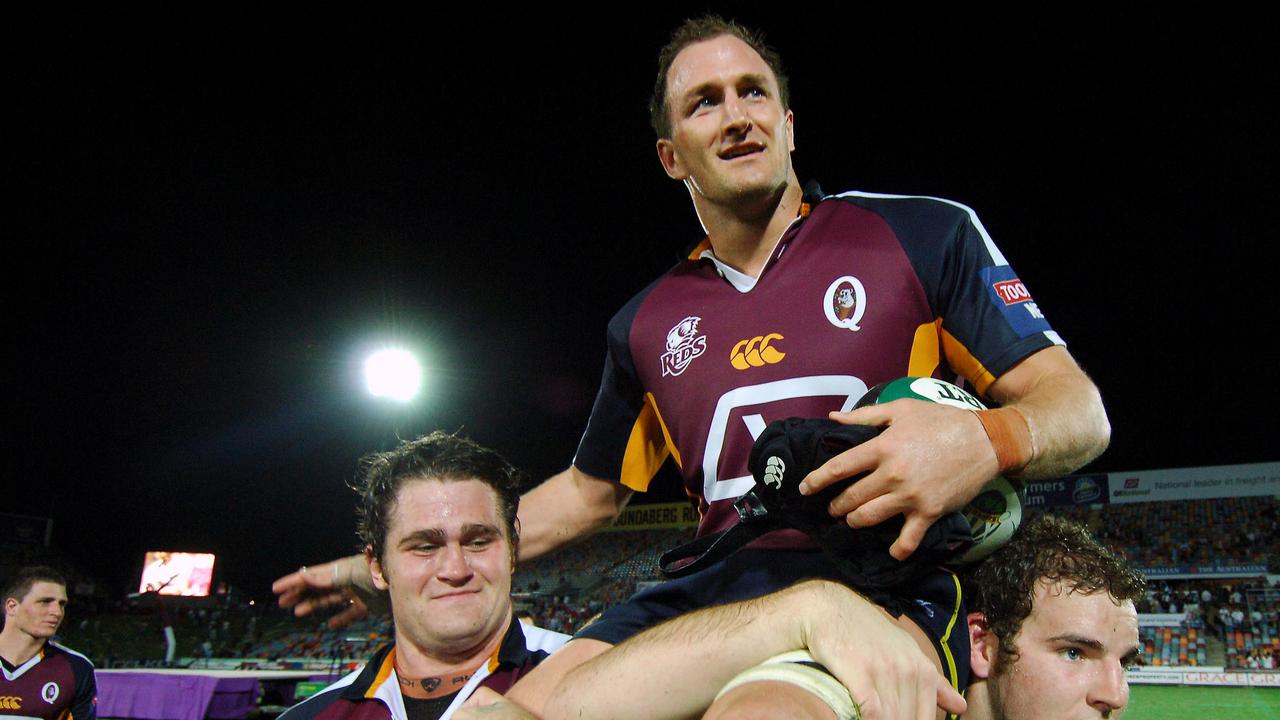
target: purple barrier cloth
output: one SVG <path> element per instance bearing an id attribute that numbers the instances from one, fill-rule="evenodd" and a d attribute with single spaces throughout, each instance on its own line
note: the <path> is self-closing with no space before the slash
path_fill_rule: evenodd
<path id="1" fill-rule="evenodd" d="M 169 675 L 158 673 L 98 673 L 97 678 L 98 700 L 97 713 L 100 717 L 148 720 L 232 720 L 246 717 L 254 707 L 260 692 L 258 680 L 251 678 L 224 678 L 195 675 Z"/>

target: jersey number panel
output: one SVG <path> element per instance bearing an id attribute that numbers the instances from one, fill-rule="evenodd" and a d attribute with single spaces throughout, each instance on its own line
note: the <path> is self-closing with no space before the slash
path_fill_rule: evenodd
<path id="1" fill-rule="evenodd" d="M 803 407 L 812 408 L 813 399 L 831 397 L 840 403 L 832 410 L 849 411 L 869 388 L 862 379 L 848 375 L 822 375 L 793 378 L 736 388 L 722 395 L 717 402 L 707 434 L 707 443 L 702 461 L 705 499 L 708 503 L 723 500 L 733 500 L 750 490 L 755 483 L 750 473 L 721 479 L 720 462 L 726 447 L 740 440 L 745 442 L 745 437 L 731 437 L 731 433 L 749 433 L 752 443 L 771 421 L 783 419 L 803 410 L 790 401 L 809 400 Z M 740 458 L 743 466 L 726 470 L 726 475 L 746 471 L 745 463 L 749 453 L 732 453 L 732 457 Z"/>

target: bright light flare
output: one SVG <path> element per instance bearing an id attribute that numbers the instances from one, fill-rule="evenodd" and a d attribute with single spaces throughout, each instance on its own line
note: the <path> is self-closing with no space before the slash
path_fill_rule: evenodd
<path id="1" fill-rule="evenodd" d="M 364 366 L 365 378 L 369 392 L 375 396 L 388 398 L 402 402 L 406 402 L 414 397 L 422 386 L 422 370 L 416 358 L 406 350 L 390 348 L 373 353 L 366 361 Z"/>

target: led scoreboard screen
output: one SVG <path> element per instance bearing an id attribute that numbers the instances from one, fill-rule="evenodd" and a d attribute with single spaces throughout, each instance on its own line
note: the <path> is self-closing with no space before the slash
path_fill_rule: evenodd
<path id="1" fill-rule="evenodd" d="M 210 553 L 197 553 L 153 551 L 146 553 L 140 581 L 139 593 L 158 592 L 163 595 L 198 597 L 207 596 L 210 591 L 215 555 Z"/>

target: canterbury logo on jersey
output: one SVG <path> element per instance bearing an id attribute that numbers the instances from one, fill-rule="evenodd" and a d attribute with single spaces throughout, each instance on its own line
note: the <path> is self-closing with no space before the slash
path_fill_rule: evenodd
<path id="1" fill-rule="evenodd" d="M 0 710 L 21 710 L 21 698 L 17 696 L 0 696 Z"/>
<path id="2" fill-rule="evenodd" d="M 776 333 L 772 333 L 765 335 L 743 340 L 735 344 L 730 354 L 731 365 L 738 370 L 746 370 L 751 367 L 761 367 L 767 364 L 775 364 L 782 361 L 786 357 L 786 353 L 780 351 L 771 345 L 774 341 L 785 339 L 783 335 Z"/>

